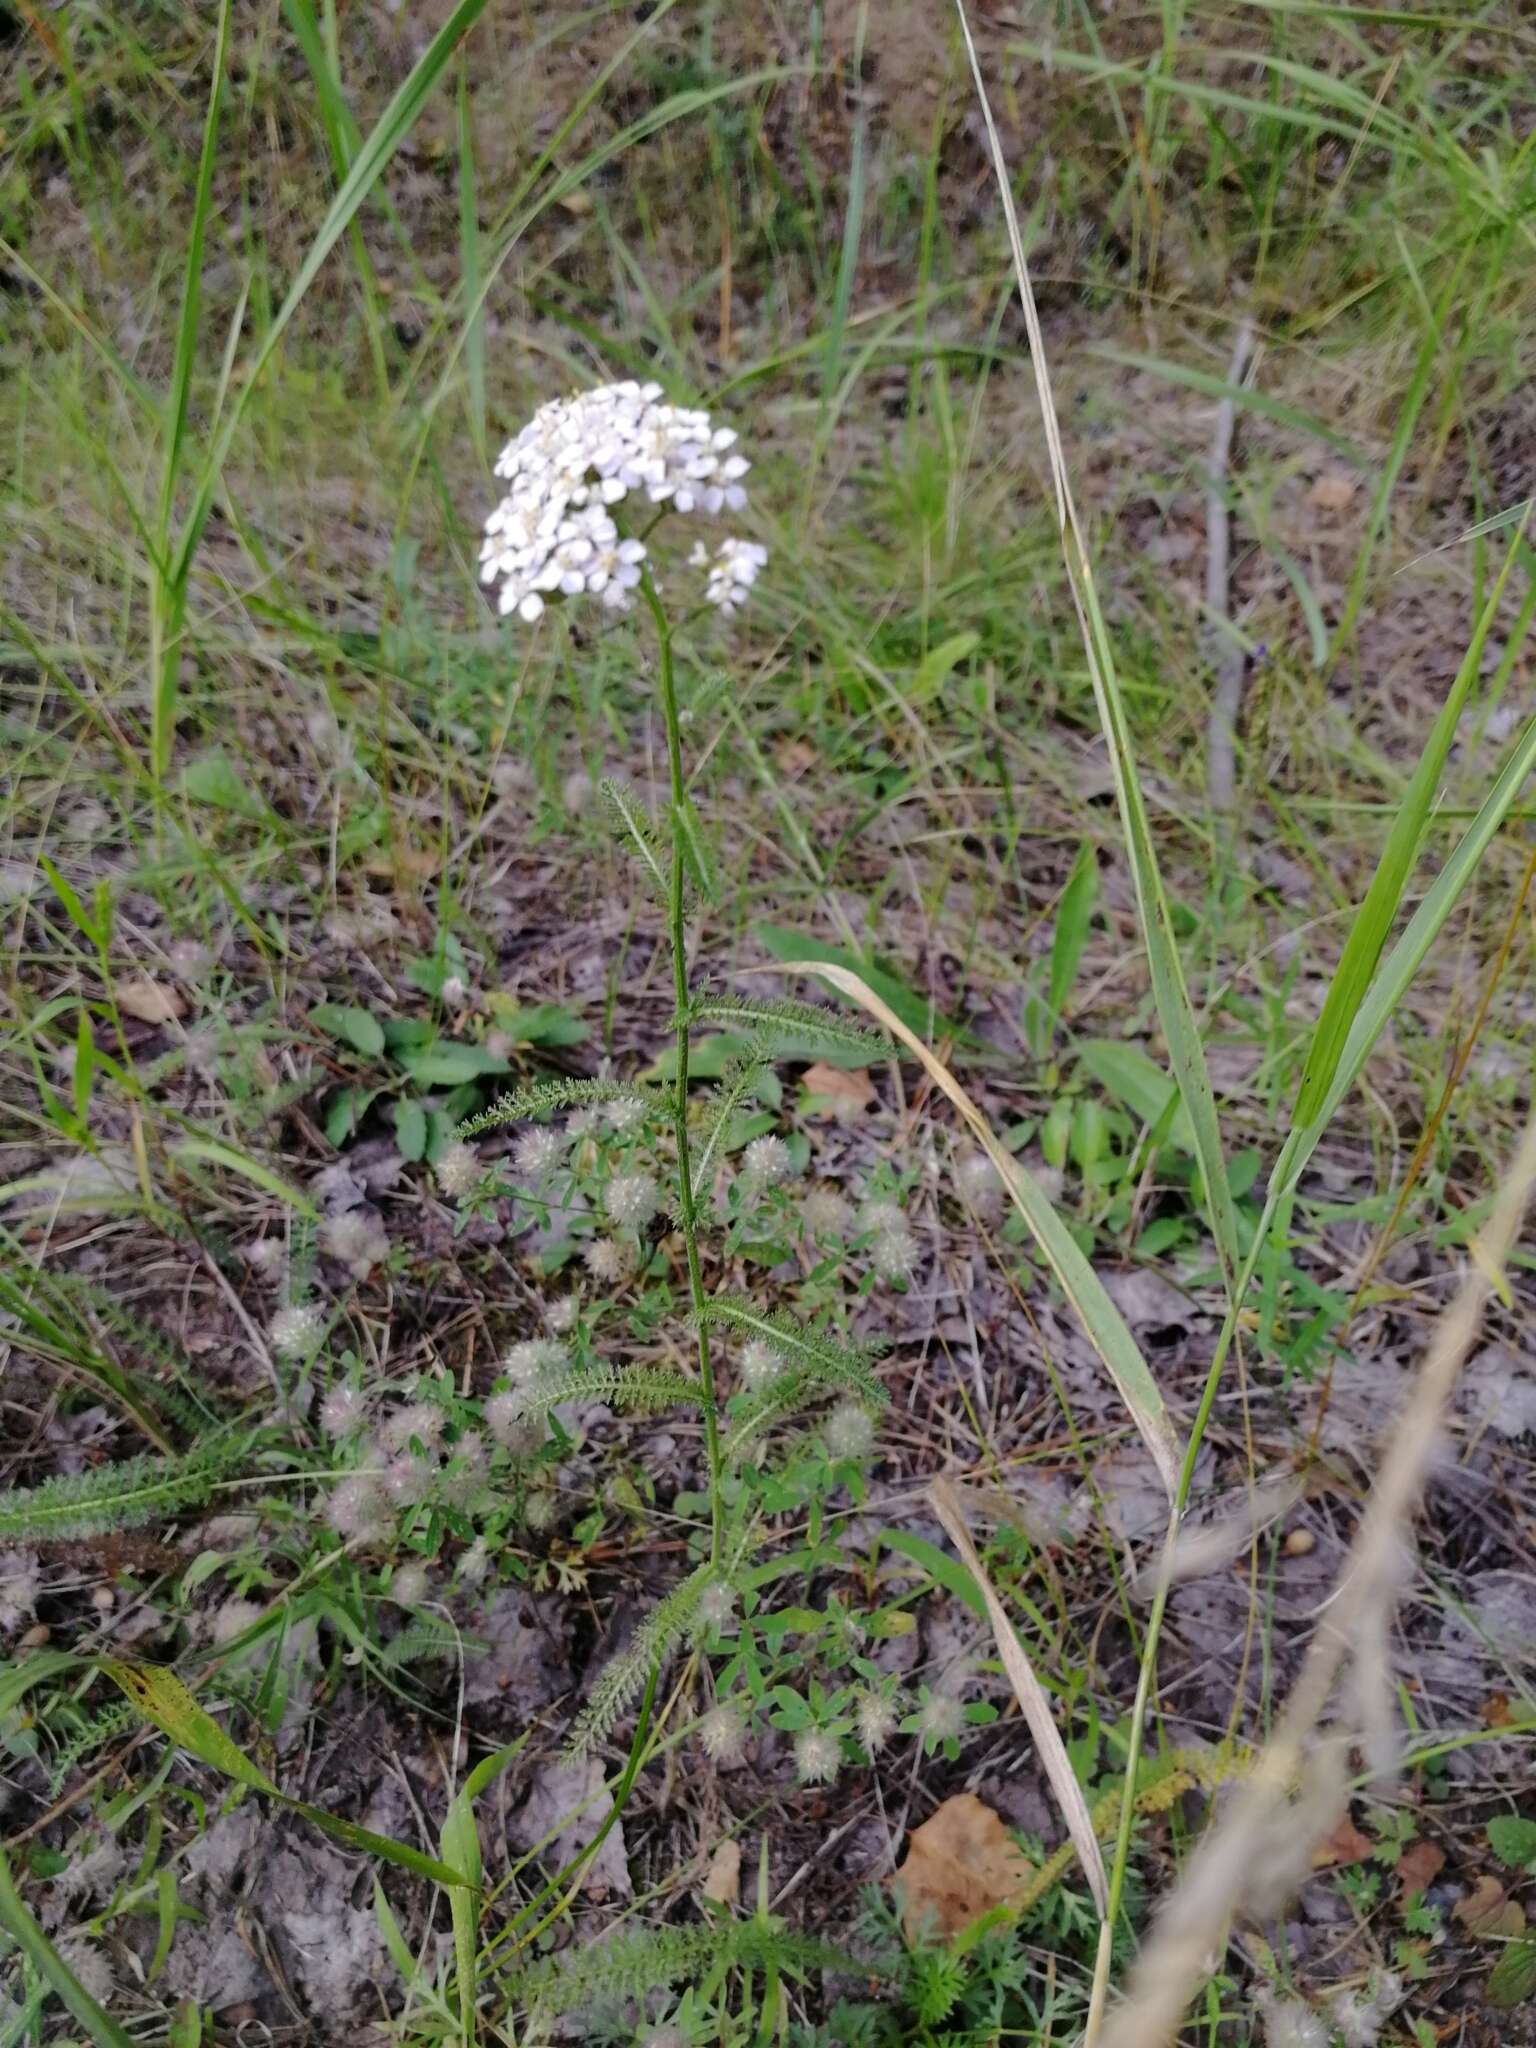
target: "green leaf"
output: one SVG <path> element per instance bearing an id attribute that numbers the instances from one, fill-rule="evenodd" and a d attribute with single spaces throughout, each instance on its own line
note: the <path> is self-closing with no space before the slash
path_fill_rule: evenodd
<path id="1" fill-rule="evenodd" d="M 550 1002 L 526 1006 L 502 994 L 493 994 L 488 1002 L 498 1028 L 517 1044 L 550 1048 L 566 1047 L 584 1042 L 589 1035 L 589 1027 L 573 1010 L 559 1003 Z"/>
<path id="2" fill-rule="evenodd" d="M 1080 845 L 1058 906 L 1050 962 L 1049 1001 L 1053 1021 L 1059 1021 L 1074 983 L 1089 933 L 1098 892 L 1098 864 L 1093 842 L 1084 840 Z"/>
<path id="3" fill-rule="evenodd" d="M 218 1140 L 189 1137 L 177 1140 L 172 1148 L 173 1156 L 180 1162 L 194 1161 L 216 1166 L 241 1176 L 304 1216 L 314 1220 L 317 1213 L 307 1197 L 264 1163 Z"/>
<path id="4" fill-rule="evenodd" d="M 1489 1821 L 1487 1828 L 1489 1841 L 1496 1855 L 1510 1868 L 1526 1871 L 1536 1864 L 1536 1820 L 1516 1815 L 1500 1815 Z"/>
<path id="5" fill-rule="evenodd" d="M 1156 1127 L 1177 1098 L 1177 1087 L 1167 1072 L 1139 1047 L 1118 1041 L 1088 1040 L 1076 1046 L 1079 1061 L 1103 1088 L 1148 1127 Z M 1195 1149 L 1193 1132 L 1181 1102 L 1176 1104 L 1167 1137 L 1180 1150 L 1192 1156 Z"/>
<path id="6" fill-rule="evenodd" d="M 515 1741 L 481 1760 L 472 1770 L 449 1805 L 440 1834 L 442 1859 L 465 1873 L 471 1887 L 479 1888 L 483 1865 L 474 1807 L 477 1799 L 517 1757 L 529 1741 L 528 1732 Z M 479 1908 L 475 1890 L 456 1886 L 450 1894 L 455 1950 L 458 2001 L 462 2042 L 470 2045 L 476 2038 L 475 2016 L 479 1935 Z"/>
<path id="7" fill-rule="evenodd" d="M 915 672 L 909 695 L 911 702 L 919 707 L 936 695 L 952 672 L 975 652 L 981 641 L 980 633 L 972 628 L 953 635 L 929 651 Z"/>
<path id="8" fill-rule="evenodd" d="M 241 771 L 224 753 L 212 753 L 188 764 L 181 776 L 182 793 L 188 800 L 226 811 L 253 821 L 264 821 L 270 817 L 269 810 L 247 773 Z"/>
<path id="9" fill-rule="evenodd" d="M 665 856 L 650 821 L 641 810 L 629 786 L 610 778 L 604 778 L 599 785 L 600 792 L 608 806 L 617 829 L 624 835 L 646 874 L 656 901 L 664 907 L 669 899 L 669 880 L 666 870 Z"/>
<path id="10" fill-rule="evenodd" d="M 26 1906 L 15 1885 L 8 1859 L 0 1850 L 0 1924 L 35 1972 L 46 1981 L 98 2048 L 135 2048 L 131 2037 L 112 2019 L 79 1981 Z"/>
<path id="11" fill-rule="evenodd" d="M 404 1099 L 396 1103 L 394 1114 L 397 1145 L 404 1160 L 415 1163 L 423 1159 L 427 1148 L 428 1131 L 426 1111 L 418 1101 Z"/>
<path id="12" fill-rule="evenodd" d="M 1527 1938 L 1513 1941 L 1503 1952 L 1488 1979 L 1486 1997 L 1489 2004 L 1500 2010 L 1508 2010 L 1528 2000 L 1536 1991 L 1536 1939 Z"/>
<path id="13" fill-rule="evenodd" d="M 371 1012 L 360 1007 L 322 1004 L 310 1011 L 309 1021 L 320 1029 L 350 1045 L 359 1052 L 370 1057 L 379 1057 L 385 1051 L 385 1037 L 382 1025 Z"/>
<path id="14" fill-rule="evenodd" d="M 192 1696 L 178 1676 L 166 1667 L 136 1665 L 104 1658 L 100 1666 L 142 1715 L 170 1739 L 173 1744 L 228 1777 L 279 1802 L 333 1838 L 446 1886 L 474 1885 L 465 1874 L 400 1843 L 282 1793 Z"/>
<path id="15" fill-rule="evenodd" d="M 682 854 L 684 868 L 693 886 L 707 902 L 715 902 L 718 892 L 713 857 L 698 813 L 692 801 L 686 797 L 672 806 L 673 829 Z"/>
<path id="16" fill-rule="evenodd" d="M 1460 667 L 1430 733 L 1407 790 L 1397 810 L 1373 879 L 1354 921 L 1312 1037 L 1292 1122 L 1299 1128 L 1310 1123 L 1329 1094 L 1350 1033 L 1361 1010 L 1418 855 L 1421 840 L 1468 693 L 1480 671 L 1482 652 L 1521 544 L 1518 534 L 1485 604 Z"/>
<path id="17" fill-rule="evenodd" d="M 909 1559 L 939 1586 L 960 1600 L 984 1623 L 990 1622 L 984 1595 L 971 1573 L 946 1553 L 922 1537 L 906 1531 L 883 1528 L 876 1532 L 877 1538 L 887 1548 Z"/>
<path id="18" fill-rule="evenodd" d="M 441 1044 L 426 1052 L 400 1055 L 402 1067 L 418 1087 L 454 1087 L 467 1082 L 509 1071 L 511 1063 L 479 1046 Z"/>

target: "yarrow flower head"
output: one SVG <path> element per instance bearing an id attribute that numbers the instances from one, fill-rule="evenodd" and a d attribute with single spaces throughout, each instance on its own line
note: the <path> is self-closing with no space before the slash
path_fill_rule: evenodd
<path id="1" fill-rule="evenodd" d="M 761 544 L 736 538 L 727 538 L 717 549 L 715 559 L 709 565 L 705 600 L 719 609 L 723 617 L 730 618 L 747 600 L 758 575 L 767 562 L 767 550 Z"/>
<path id="2" fill-rule="evenodd" d="M 546 403 L 501 453 L 495 473 L 508 484 L 507 494 L 487 518 L 481 553 L 481 581 L 498 587 L 498 609 L 530 623 L 538 619 L 550 598 L 592 595 L 610 609 L 627 610 L 649 551 L 643 541 L 621 535 L 611 509 L 630 497 L 686 513 L 716 514 L 745 506 L 742 480 L 751 465 L 733 450 L 735 430 L 713 425 L 707 412 L 668 403 L 659 384 L 626 380 Z M 711 571 L 709 601 L 731 611 L 738 600 L 715 595 L 717 573 L 723 572 L 722 591 L 745 595 L 767 556 L 755 543 L 736 542 Z"/>

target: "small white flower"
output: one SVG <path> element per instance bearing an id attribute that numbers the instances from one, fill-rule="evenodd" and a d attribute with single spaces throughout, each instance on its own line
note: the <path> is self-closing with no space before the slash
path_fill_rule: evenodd
<path id="1" fill-rule="evenodd" d="M 547 1304 L 545 1314 L 549 1328 L 558 1335 L 568 1333 L 575 1325 L 578 1319 L 581 1305 L 579 1294 L 571 1292 Z"/>
<path id="2" fill-rule="evenodd" d="M 838 1190 L 830 1186 L 823 1185 L 812 1188 L 804 1196 L 801 1207 L 802 1220 L 807 1231 L 815 1238 L 846 1236 L 852 1219 L 851 1204 Z"/>
<path id="3" fill-rule="evenodd" d="M 853 1399 L 838 1404 L 827 1419 L 824 1430 L 825 1441 L 829 1455 L 836 1461 L 861 1461 L 867 1458 L 874 1445 L 875 1429 L 873 1421 L 863 1406 Z"/>
<path id="4" fill-rule="evenodd" d="M 364 1419 L 366 1405 L 362 1392 L 348 1385 L 342 1384 L 331 1389 L 321 1403 L 319 1413 L 321 1425 L 327 1435 L 333 1438 L 344 1437 L 359 1427 Z"/>
<path id="5" fill-rule="evenodd" d="M 837 1737 L 811 1726 L 801 1731 L 796 1738 L 794 1748 L 796 1768 L 800 1783 L 809 1785 L 829 1784 L 835 1780 L 841 1764 L 841 1747 Z"/>
<path id="6" fill-rule="evenodd" d="M 746 1723 L 740 1709 L 727 1701 L 718 1705 L 702 1717 L 698 1731 L 700 1743 L 709 1759 L 718 1762 L 733 1762 L 741 1756 L 746 1736 Z"/>
<path id="7" fill-rule="evenodd" d="M 707 602 L 717 607 L 725 618 L 730 618 L 745 603 L 760 572 L 767 562 L 767 550 L 761 544 L 729 537 L 719 545 L 714 562 L 710 566 L 705 595 Z"/>
<path id="8" fill-rule="evenodd" d="M 963 1703 L 956 1695 L 942 1690 L 930 1693 L 922 1708 L 919 1718 L 920 1734 L 934 1746 L 959 1738 L 965 1727 Z"/>
<path id="9" fill-rule="evenodd" d="M 455 1140 L 443 1149 L 433 1168 L 437 1184 L 443 1194 L 455 1202 L 461 1200 L 475 1189 L 482 1177 L 478 1156 L 470 1144 Z"/>
<path id="10" fill-rule="evenodd" d="M 781 1184 L 791 1176 L 794 1170 L 792 1155 L 786 1142 L 775 1135 L 765 1135 L 752 1140 L 746 1147 L 743 1159 L 744 1175 L 755 1187 L 764 1188 Z"/>
<path id="11" fill-rule="evenodd" d="M 514 1147 L 514 1160 L 519 1172 L 535 1182 L 541 1180 L 559 1164 L 564 1152 L 564 1142 L 559 1132 L 548 1126 L 535 1126 L 520 1134 Z"/>
<path id="12" fill-rule="evenodd" d="M 855 1708 L 855 1723 L 859 1741 L 867 1753 L 872 1757 L 883 1749 L 896 1730 L 899 1718 L 898 1708 L 893 1695 L 884 1689 L 874 1688 L 861 1693 Z"/>
<path id="13" fill-rule="evenodd" d="M 782 1354 L 766 1340 L 753 1337 L 743 1348 L 741 1358 L 741 1374 L 743 1385 L 753 1393 L 762 1392 L 782 1375 L 786 1362 Z"/>
<path id="14" fill-rule="evenodd" d="M 632 1250 L 620 1240 L 612 1238 L 597 1238 L 588 1243 L 583 1252 L 583 1259 L 592 1278 L 601 1284 L 617 1285 L 628 1278 L 633 1269 L 634 1260 Z"/>
<path id="15" fill-rule="evenodd" d="M 316 1304 L 292 1304 L 276 1312 L 270 1324 L 268 1334 L 273 1350 L 283 1357 L 297 1359 L 308 1358 L 317 1347 L 324 1333 L 326 1320 L 323 1310 Z"/>
<path id="16" fill-rule="evenodd" d="M 112 2001 L 117 1988 L 112 1965 L 100 1948 L 83 1937 L 71 1935 L 57 1942 L 57 1953 L 86 1991 L 100 2003 L 106 2004 Z"/>
<path id="17" fill-rule="evenodd" d="M 637 1230 L 643 1229 L 655 1216 L 659 1203 L 659 1189 L 653 1176 L 643 1170 L 633 1169 L 614 1175 L 608 1184 L 605 1194 L 605 1206 L 610 1217 L 620 1226 Z"/>
<path id="18" fill-rule="evenodd" d="M 736 1610 L 736 1596 L 731 1586 L 716 1580 L 706 1587 L 700 1595 L 697 1612 L 700 1623 L 722 1630 L 733 1620 Z"/>

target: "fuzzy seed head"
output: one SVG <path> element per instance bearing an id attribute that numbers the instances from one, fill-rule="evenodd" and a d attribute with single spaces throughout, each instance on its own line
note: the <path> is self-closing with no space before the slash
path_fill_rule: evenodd
<path id="1" fill-rule="evenodd" d="M 754 1393 L 762 1392 L 778 1380 L 785 1370 L 786 1362 L 784 1356 L 769 1342 L 761 1338 L 752 1338 L 743 1348 L 741 1356 L 741 1376 L 744 1387 Z"/>
<path id="2" fill-rule="evenodd" d="M 305 1359 L 312 1355 L 324 1334 L 326 1319 L 323 1311 L 317 1304 L 292 1304 L 276 1312 L 269 1326 L 269 1340 L 274 1351 L 280 1356 L 293 1359 Z"/>
<path id="3" fill-rule="evenodd" d="M 263 1611 L 259 1603 L 246 1599 L 235 1598 L 224 1602 L 212 1617 L 212 1635 L 215 1643 L 222 1645 L 232 1641 L 256 1623 Z"/>
<path id="4" fill-rule="evenodd" d="M 597 1238 L 590 1241 L 583 1251 L 584 1262 L 593 1279 L 603 1285 L 617 1285 L 629 1278 L 634 1262 L 632 1250 L 619 1240 L 612 1238 Z"/>
<path id="5" fill-rule="evenodd" d="M 564 1344 L 551 1339 L 531 1338 L 510 1346 L 502 1361 L 502 1371 L 519 1387 L 530 1386 L 543 1377 L 563 1369 L 569 1364 L 569 1355 Z"/>
<path id="6" fill-rule="evenodd" d="M 413 1561 L 396 1568 L 390 1580 L 389 1597 L 397 1605 L 407 1608 L 420 1607 L 428 1598 L 429 1584 L 427 1569 L 423 1563 Z"/>
<path id="7" fill-rule="evenodd" d="M 336 1486 L 329 1501 L 327 1515 L 331 1526 L 345 1538 L 373 1542 L 380 1541 L 389 1532 L 391 1521 L 380 1488 L 370 1475 L 360 1474 L 344 1480 Z"/>
<path id="8" fill-rule="evenodd" d="M 849 1461 L 860 1462 L 869 1456 L 875 1442 L 875 1426 L 866 1409 L 856 1400 L 839 1402 L 827 1419 L 824 1432 L 828 1453 L 837 1462 Z"/>
<path id="9" fill-rule="evenodd" d="M 801 1783 L 807 1785 L 830 1784 L 836 1779 L 841 1763 L 841 1745 L 836 1737 L 812 1726 L 801 1731 L 795 1739 L 794 1751 L 797 1774 Z"/>
<path id="10" fill-rule="evenodd" d="M 467 1548 L 459 1562 L 459 1578 L 466 1585 L 477 1588 L 485 1582 L 490 1570 L 490 1560 L 486 1539 L 480 1536 Z"/>
<path id="11" fill-rule="evenodd" d="M 633 1095 L 618 1096 L 602 1106 L 603 1119 L 611 1130 L 620 1135 L 626 1135 L 638 1129 L 644 1121 L 646 1113 L 646 1103 L 641 1097 Z"/>
<path id="12" fill-rule="evenodd" d="M 470 989 L 464 978 L 456 974 L 449 976 L 443 981 L 440 992 L 442 1001 L 445 1007 L 452 1010 L 458 1010 L 464 1008 L 470 1000 Z"/>
<path id="13" fill-rule="evenodd" d="M 962 1734 L 965 1725 L 963 1703 L 956 1695 L 944 1691 L 930 1693 L 922 1708 L 920 1716 L 920 1732 L 926 1740 L 935 1745 L 956 1739 Z"/>
<path id="14" fill-rule="evenodd" d="M 851 1203 L 835 1188 L 826 1184 L 811 1188 L 802 1199 L 801 1212 L 805 1230 L 815 1238 L 846 1237 L 852 1218 Z"/>
<path id="15" fill-rule="evenodd" d="M 700 1623 L 721 1630 L 725 1629 L 735 1617 L 737 1602 L 733 1589 L 726 1583 L 715 1581 L 705 1588 L 699 1598 L 697 1613 Z"/>
<path id="16" fill-rule="evenodd" d="M 385 1468 L 380 1482 L 385 1499 L 396 1508 L 418 1505 L 431 1493 L 436 1474 L 435 1468 L 424 1460 L 408 1454 L 403 1454 L 392 1459 Z"/>
<path id="17" fill-rule="evenodd" d="M 707 1756 L 714 1762 L 735 1762 L 742 1756 L 747 1731 L 745 1719 L 740 1709 L 731 1702 L 719 1704 L 701 1718 L 698 1731 L 699 1741 Z"/>
<path id="18" fill-rule="evenodd" d="M 910 1230 L 903 1225 L 900 1229 L 883 1232 L 877 1235 L 870 1249 L 871 1263 L 876 1274 L 882 1279 L 893 1282 L 904 1281 L 911 1276 L 917 1261 L 917 1246 Z"/>
<path id="19" fill-rule="evenodd" d="M 388 1256 L 389 1241 L 379 1218 L 369 1209 L 347 1210 L 327 1220 L 322 1232 L 322 1244 L 328 1253 L 347 1267 L 355 1278 L 363 1279 Z"/>
<path id="20" fill-rule="evenodd" d="M 433 1167 L 434 1175 L 441 1193 L 453 1201 L 461 1201 L 475 1189 L 481 1178 L 480 1162 L 474 1148 L 462 1141 L 454 1141 L 444 1148 Z"/>
<path id="21" fill-rule="evenodd" d="M 1003 1208 L 1004 1190 L 1002 1178 L 992 1160 L 979 1149 L 968 1149 L 961 1154 L 955 1164 L 954 1175 L 956 1191 L 961 1201 L 983 1219 L 996 1214 Z"/>
<path id="22" fill-rule="evenodd" d="M 793 1175 L 793 1158 L 785 1141 L 775 1135 L 765 1135 L 752 1140 L 746 1147 L 743 1159 L 744 1176 L 753 1187 L 761 1189 L 782 1184 Z"/>
<path id="23" fill-rule="evenodd" d="M 655 1217 L 659 1203 L 659 1189 L 654 1176 L 642 1170 L 634 1169 L 615 1174 L 609 1182 L 605 1194 L 605 1206 L 610 1217 L 621 1227 L 640 1231 Z"/>
<path id="24" fill-rule="evenodd" d="M 344 1438 L 360 1427 L 365 1417 L 366 1403 L 360 1390 L 344 1383 L 330 1389 L 320 1404 L 319 1417 L 321 1425 L 327 1435 L 334 1439 Z"/>
<path id="25" fill-rule="evenodd" d="M 866 1753 L 873 1757 L 885 1747 L 897 1728 L 899 1716 L 895 1699 L 888 1691 L 876 1688 L 862 1692 L 856 1704 L 855 1719 L 858 1738 Z"/>
<path id="26" fill-rule="evenodd" d="M 564 1335 L 574 1327 L 578 1319 L 581 1305 L 579 1294 L 572 1292 L 547 1304 L 545 1312 L 546 1321 L 550 1329 L 558 1335 Z"/>
<path id="27" fill-rule="evenodd" d="M 390 1451 L 402 1451 L 414 1441 L 432 1449 L 441 1443 L 446 1420 L 441 1408 L 431 1402 L 415 1402 L 396 1409 L 384 1419 L 379 1433 L 381 1443 Z"/>
<path id="28" fill-rule="evenodd" d="M 521 1133 L 515 1143 L 513 1156 L 518 1172 L 534 1182 L 541 1180 L 560 1164 L 565 1146 L 560 1133 L 548 1126 L 535 1126 Z"/>
<path id="29" fill-rule="evenodd" d="M 281 1239 L 274 1237 L 264 1237 L 253 1242 L 245 1247 L 243 1255 L 246 1263 L 259 1273 L 270 1274 L 279 1270 L 284 1263 L 285 1249 Z"/>

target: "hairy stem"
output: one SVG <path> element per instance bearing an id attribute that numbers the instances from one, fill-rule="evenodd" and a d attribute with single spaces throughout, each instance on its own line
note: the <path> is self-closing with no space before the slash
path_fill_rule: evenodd
<path id="1" fill-rule="evenodd" d="M 717 1563 L 721 1554 L 723 1521 L 722 1470 L 717 1403 L 708 1332 L 704 1322 L 705 1296 L 699 1259 L 687 1111 L 689 1032 L 687 1017 L 689 994 L 684 907 L 683 810 L 686 801 L 670 625 L 648 571 L 642 569 L 640 589 L 655 625 L 658 641 L 660 686 L 668 749 L 672 806 L 668 914 L 677 1012 L 675 1089 L 673 1099 L 679 1209 L 686 1254 L 690 1295 L 696 1325 L 711 1505 L 711 1560 Z"/>

